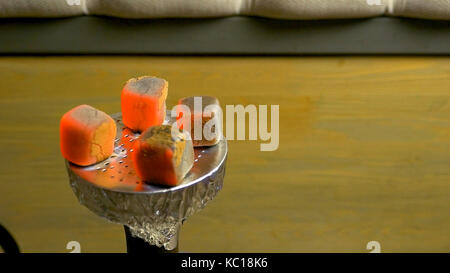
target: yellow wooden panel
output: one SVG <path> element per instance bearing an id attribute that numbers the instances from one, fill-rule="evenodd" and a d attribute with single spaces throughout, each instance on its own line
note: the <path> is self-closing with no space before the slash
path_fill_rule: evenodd
<path id="1" fill-rule="evenodd" d="M 186 221 L 181 234 L 180 252 L 222 251 L 247 252 L 366 252 L 367 241 L 380 241 L 382 251 L 450 251 L 450 135 L 450 59 L 445 57 L 131 57 L 0 57 L 0 222 L 11 230 L 25 252 L 66 252 L 66 243 L 73 240 L 80 241 L 82 251 L 118 252 L 126 250 L 122 226 L 109 223 L 79 205 L 68 184 L 68 179 L 59 150 L 59 118 L 66 111 L 79 104 L 89 104 L 111 114 L 120 111 L 120 89 L 128 78 L 139 75 L 156 75 L 169 80 L 169 107 L 183 96 L 202 94 L 217 96 L 223 104 L 280 104 L 280 146 L 276 152 L 260 152 L 259 141 L 231 141 L 224 189 L 205 210 Z"/>

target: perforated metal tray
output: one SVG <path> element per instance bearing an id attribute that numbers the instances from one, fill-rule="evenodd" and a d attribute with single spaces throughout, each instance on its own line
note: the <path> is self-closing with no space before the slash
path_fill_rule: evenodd
<path id="1" fill-rule="evenodd" d="M 217 145 L 210 147 L 198 147 L 194 149 L 194 166 L 178 186 L 168 188 L 148 184 L 140 180 L 136 175 L 130 156 L 133 151 L 133 145 L 139 134 L 134 133 L 123 125 L 120 113 L 111 115 L 117 125 L 117 136 L 114 153 L 110 158 L 97 164 L 85 167 L 78 166 L 66 161 L 71 186 L 80 203 L 98 215 L 116 223 L 126 225 L 130 228 L 132 235 L 142 238 L 152 245 L 163 246 L 167 249 L 173 249 L 176 245 L 178 231 L 182 222 L 190 216 L 205 206 L 207 202 L 213 199 L 223 186 L 227 153 L 227 144 L 225 139 L 220 140 Z M 175 122 L 167 117 L 165 123 Z"/>

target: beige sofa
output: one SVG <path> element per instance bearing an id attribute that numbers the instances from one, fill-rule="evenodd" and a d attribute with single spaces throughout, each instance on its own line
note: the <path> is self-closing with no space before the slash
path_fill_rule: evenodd
<path id="1" fill-rule="evenodd" d="M 126 18 L 161 18 L 174 17 L 181 18 L 217 17 L 241 15 L 259 16 L 271 18 L 300 20 L 319 19 L 361 18 L 381 16 L 399 16 L 428 19 L 450 20 L 450 0 L 0 0 L 0 17 L 6 18 L 13 17 L 61 17 L 85 15 L 102 15 Z"/>
<path id="2" fill-rule="evenodd" d="M 196 55 L 293 55 L 355 54 L 449 55 L 450 49 L 450 0 L 0 0 L 0 54 L 109 54 Z"/>

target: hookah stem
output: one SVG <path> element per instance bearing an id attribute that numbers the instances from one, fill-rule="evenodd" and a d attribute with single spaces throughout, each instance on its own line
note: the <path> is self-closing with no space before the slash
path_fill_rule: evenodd
<path id="1" fill-rule="evenodd" d="M 177 246 L 172 250 L 167 250 L 163 247 L 159 247 L 152 245 L 151 245 L 144 240 L 140 238 L 132 236 L 130 231 L 128 227 L 124 225 L 125 234 L 126 238 L 127 252 L 130 253 L 178 253 L 178 243 L 177 241 Z"/>

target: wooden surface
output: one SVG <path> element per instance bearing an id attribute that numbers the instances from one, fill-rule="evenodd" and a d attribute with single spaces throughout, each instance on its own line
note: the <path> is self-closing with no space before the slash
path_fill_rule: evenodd
<path id="1" fill-rule="evenodd" d="M 384 252 L 450 251 L 450 59 L 443 57 L 430 58 L 424 57 L 279 57 L 48 57 L 0 57 L 0 145 L 2 152 L 0 159 L 0 222 L 10 230 L 25 252 L 69 252 L 65 248 L 68 241 L 80 241 L 82 252 L 125 252 L 124 228 L 99 218 L 78 203 L 68 184 L 68 179 L 59 149 L 59 117 L 75 105 L 86 103 L 110 113 L 120 111 L 120 90 L 125 81 L 132 76 L 150 74 L 166 78 L 170 82 L 168 104 L 172 105 L 182 96 L 205 94 L 217 96 L 223 104 L 280 104 L 280 147 L 275 152 L 259 152 L 259 141 L 232 141 L 229 145 L 229 155 L 224 189 L 205 209 L 188 220 L 181 231 L 180 252 L 222 251 L 227 252 L 367 252 L 366 243 L 376 239 Z"/>

